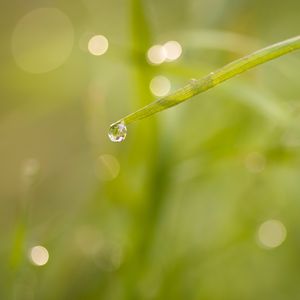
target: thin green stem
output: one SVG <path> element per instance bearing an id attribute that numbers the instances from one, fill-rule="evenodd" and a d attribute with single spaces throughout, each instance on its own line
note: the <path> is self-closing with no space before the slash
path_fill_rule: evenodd
<path id="1" fill-rule="evenodd" d="M 200 93 L 201 93 L 223 82 L 258 65 L 259 65 L 300 48 L 300 35 L 269 46 L 244 57 L 234 61 L 198 80 L 194 79 L 190 81 L 187 85 L 171 94 L 157 100 L 130 114 L 121 119 L 113 124 L 123 123 L 128 124 L 133 122 L 150 116 L 156 113 L 181 103 Z"/>

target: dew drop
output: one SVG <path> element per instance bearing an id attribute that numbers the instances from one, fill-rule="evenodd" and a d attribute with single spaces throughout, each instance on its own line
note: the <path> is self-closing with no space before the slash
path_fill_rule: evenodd
<path id="1" fill-rule="evenodd" d="M 117 124 L 112 124 L 110 127 L 108 135 L 110 140 L 113 142 L 121 142 L 124 140 L 125 140 L 127 133 L 127 128 L 124 123 L 115 123 Z"/>

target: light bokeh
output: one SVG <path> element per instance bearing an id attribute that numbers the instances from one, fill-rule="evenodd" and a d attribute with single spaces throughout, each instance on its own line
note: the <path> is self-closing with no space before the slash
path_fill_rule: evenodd
<path id="1" fill-rule="evenodd" d="M 30 258 L 32 263 L 37 266 L 42 266 L 46 265 L 49 259 L 49 254 L 48 250 L 44 247 L 39 245 L 40 246 L 35 246 L 31 248 L 30 253 Z"/>
<path id="2" fill-rule="evenodd" d="M 163 47 L 164 47 L 166 55 L 166 60 L 168 61 L 172 61 L 176 60 L 181 56 L 182 52 L 182 47 L 180 43 L 176 41 L 169 41 L 165 43 Z"/>
<path id="3" fill-rule="evenodd" d="M 261 246 L 271 249 L 279 246 L 285 241 L 287 233 L 286 229 L 282 222 L 281 222 L 277 220 L 268 220 L 261 224 L 258 230 L 258 240 Z"/>
<path id="4" fill-rule="evenodd" d="M 166 59 L 167 55 L 165 49 L 162 45 L 153 45 L 147 52 L 147 58 L 149 63 L 157 65 L 162 64 Z"/>
<path id="5" fill-rule="evenodd" d="M 90 53 L 96 56 L 99 56 L 105 54 L 108 49 L 109 44 L 107 39 L 105 36 L 101 35 L 95 35 L 89 40 L 88 45 L 88 49 Z"/>
<path id="6" fill-rule="evenodd" d="M 156 97 L 161 97 L 165 96 L 170 92 L 171 88 L 171 83 L 169 79 L 164 76 L 158 75 L 160 76 L 156 76 L 151 80 L 150 85 L 150 89 L 153 95 L 158 96 Z"/>
<path id="7" fill-rule="evenodd" d="M 62 65 L 67 59 L 71 53 L 73 47 L 74 37 L 74 31 L 73 26 L 68 16 L 60 10 L 56 8 L 39 8 L 30 12 L 21 18 L 16 25 L 12 37 L 12 51 L 17 65 L 25 71 L 32 73 L 43 73 L 51 71 Z"/>

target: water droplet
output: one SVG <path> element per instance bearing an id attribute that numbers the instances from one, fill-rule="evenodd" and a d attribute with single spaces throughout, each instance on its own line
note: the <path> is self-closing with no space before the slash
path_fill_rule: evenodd
<path id="1" fill-rule="evenodd" d="M 114 142 L 121 142 L 124 140 L 125 140 L 127 133 L 127 128 L 124 123 L 115 123 L 117 124 L 112 124 L 110 127 L 108 135 L 111 141 Z"/>

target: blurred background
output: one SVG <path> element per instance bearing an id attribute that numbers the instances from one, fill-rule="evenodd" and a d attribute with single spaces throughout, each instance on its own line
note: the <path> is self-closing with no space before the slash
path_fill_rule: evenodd
<path id="1" fill-rule="evenodd" d="M 163 96 L 233 60 L 260 48 L 299 34 L 300 18 L 300 2 L 296 0 L 277 1 L 261 0 L 143 0 L 19 1 L 1 1 L 0 94 L 0 299 L 34 300 L 93 299 L 196 299 L 210 300 L 246 299 L 300 299 L 300 186 L 300 114 L 300 53 L 291 54 L 250 71 L 192 99 L 186 103 L 128 126 L 128 135 L 124 143 L 112 143 L 107 136 L 109 124 L 159 97 Z"/>

